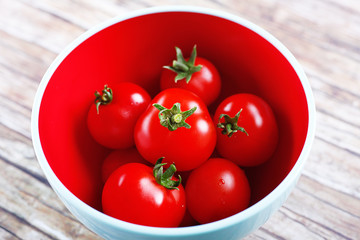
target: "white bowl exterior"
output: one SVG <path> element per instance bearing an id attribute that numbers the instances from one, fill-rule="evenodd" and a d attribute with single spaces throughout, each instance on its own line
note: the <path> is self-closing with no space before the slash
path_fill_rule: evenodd
<path id="1" fill-rule="evenodd" d="M 135 11 L 125 16 L 114 18 L 87 31 L 67 47 L 55 60 L 51 65 L 45 74 L 40 84 L 34 100 L 31 124 L 32 138 L 35 151 L 37 157 L 40 165 L 53 189 L 66 206 L 83 224 L 103 238 L 108 239 L 119 239 L 124 240 L 137 239 L 156 240 L 161 239 L 212 240 L 226 240 L 239 239 L 247 235 L 264 224 L 275 211 L 280 208 L 287 198 L 299 179 L 304 164 L 309 154 L 315 133 L 315 105 L 314 100 L 310 86 L 303 70 L 295 58 L 286 47 L 281 44 L 278 40 L 269 33 L 256 25 L 246 20 L 236 16 L 216 10 L 197 7 L 181 6 L 168 6 L 164 7 L 156 7 Z M 41 100 L 48 83 L 56 69 L 69 53 L 85 40 L 103 29 L 114 24 L 133 17 L 162 12 L 191 12 L 207 14 L 230 20 L 243 26 L 255 32 L 269 42 L 282 53 L 292 66 L 299 77 L 305 92 L 307 100 L 309 117 L 308 122 L 308 131 L 304 146 L 300 155 L 296 163 L 290 172 L 282 182 L 269 194 L 264 198 L 249 208 L 235 215 L 219 221 L 201 225 L 183 228 L 156 228 L 137 225 L 118 220 L 108 216 L 94 209 L 83 202 L 70 192 L 55 175 L 47 161 L 41 146 L 38 122 Z"/>

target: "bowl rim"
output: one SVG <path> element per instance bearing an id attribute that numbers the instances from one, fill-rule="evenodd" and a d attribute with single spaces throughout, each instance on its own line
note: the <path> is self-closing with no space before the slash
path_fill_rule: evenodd
<path id="1" fill-rule="evenodd" d="M 31 118 L 31 132 L 35 153 L 39 163 L 45 175 L 53 189 L 61 199 L 63 198 L 72 203 L 75 209 L 79 209 L 111 227 L 139 234 L 145 234 L 157 236 L 185 236 L 211 232 L 232 226 L 246 219 L 254 216 L 265 209 L 284 194 L 288 190 L 295 185 L 311 149 L 315 134 L 316 111 L 315 107 L 315 103 L 311 88 L 304 71 L 298 62 L 289 50 L 277 39 L 271 34 L 257 25 L 239 16 L 220 10 L 216 10 L 211 8 L 185 5 L 176 5 L 174 6 L 162 6 L 152 7 L 136 10 L 110 19 L 94 26 L 82 34 L 69 44 L 58 55 L 48 68 L 39 85 L 34 100 Z M 64 59 L 77 47 L 84 41 L 100 31 L 117 23 L 132 18 L 151 14 L 164 13 L 167 12 L 186 12 L 210 15 L 231 21 L 243 26 L 254 32 L 263 38 L 275 47 L 287 60 L 293 68 L 300 80 L 306 97 L 308 108 L 308 126 L 306 138 L 303 147 L 296 163 L 287 175 L 275 189 L 262 199 L 253 205 L 241 212 L 227 218 L 214 222 L 189 227 L 169 228 L 150 227 L 130 223 L 113 218 L 95 209 L 83 202 L 67 189 L 56 176 L 46 159 L 45 155 L 42 149 L 39 132 L 39 115 L 42 98 L 49 81 L 56 70 Z M 68 207 L 71 212 L 72 207 Z"/>

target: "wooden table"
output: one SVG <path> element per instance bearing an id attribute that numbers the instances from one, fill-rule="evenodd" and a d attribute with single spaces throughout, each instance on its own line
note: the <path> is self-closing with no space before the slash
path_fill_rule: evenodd
<path id="1" fill-rule="evenodd" d="M 140 8 L 163 5 L 188 4 L 224 10 L 245 18 L 266 29 L 287 46 L 303 67 L 308 77 L 313 90 L 317 107 L 317 131 L 312 150 L 301 177 L 295 189 L 281 209 L 274 214 L 266 224 L 245 239 L 360 239 L 360 2 L 356 0 L 305 0 L 301 1 L 289 0 L 202 0 L 198 1 L 186 0 L 141 0 L 137 1 L 85 0 L 72 1 L 68 0 L 55 1 L 47 0 L 18 0 L 10 1 L 0 0 L 0 239 L 95 239 L 99 238 L 80 223 L 68 211 L 50 187 L 39 166 L 33 151 L 30 130 L 30 119 L 34 95 L 43 74 L 59 52 L 74 39 L 91 27 L 105 20 Z"/>

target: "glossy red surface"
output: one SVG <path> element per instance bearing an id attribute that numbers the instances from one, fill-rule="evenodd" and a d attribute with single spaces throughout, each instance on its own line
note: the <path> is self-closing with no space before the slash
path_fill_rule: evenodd
<path id="1" fill-rule="evenodd" d="M 266 40 L 254 32 L 231 21 L 205 14 L 182 12 L 166 12 L 137 17 L 115 24 L 90 37 L 73 50 L 56 69 L 47 86 L 41 104 L 39 116 L 39 130 L 41 143 L 46 157 L 55 174 L 68 189 L 83 201 L 95 208 L 100 209 L 102 183 L 101 178 L 101 162 L 109 151 L 93 141 L 86 127 L 86 114 L 93 100 L 94 90 L 102 88 L 105 82 L 109 84 L 122 81 L 131 81 L 142 86 L 153 96 L 159 91 L 159 82 L 162 66 L 168 64 L 173 58 L 174 46 L 178 46 L 185 52 L 190 52 L 194 44 L 197 44 L 198 55 L 208 59 L 218 68 L 222 81 L 222 89 L 219 99 L 209 108 L 214 109 L 218 103 L 230 94 L 242 92 L 252 93 L 260 96 L 268 102 L 274 110 L 279 128 L 279 145 L 273 157 L 262 166 L 246 169 L 252 189 L 252 204 L 269 194 L 284 178 L 295 164 L 304 144 L 308 123 L 307 103 L 300 81 L 293 68 L 282 54 Z"/>
<path id="2" fill-rule="evenodd" d="M 176 88 L 170 88 L 161 92 L 153 98 L 148 109 L 139 118 L 134 130 L 134 136 L 135 144 L 140 154 L 148 161 L 154 164 L 160 157 L 164 157 L 163 163 L 174 163 L 178 171 L 187 171 L 192 170 L 198 167 L 210 157 L 215 148 L 216 142 L 216 129 L 205 104 L 200 97 L 187 90 Z M 185 127 L 180 127 L 173 131 L 169 131 L 169 129 L 159 124 L 159 110 L 152 105 L 156 103 L 170 110 L 177 101 L 180 105 L 180 110 L 184 112 L 196 107 L 195 111 L 184 120 L 190 126 L 190 130 Z"/>
<path id="3" fill-rule="evenodd" d="M 107 148 L 116 149 L 124 149 L 129 148 L 135 145 L 134 140 L 133 133 L 136 122 L 138 118 L 147 108 L 151 100 L 151 98 L 145 90 L 137 85 L 130 82 L 122 82 L 117 84 L 108 86 L 112 93 L 112 99 L 110 103 L 105 104 L 101 104 L 97 107 L 94 101 L 89 110 L 87 117 L 87 126 L 92 137 L 99 143 Z"/>
<path id="4" fill-rule="evenodd" d="M 257 166 L 268 160 L 274 152 L 278 143 L 278 129 L 276 119 L 270 106 L 264 101 L 256 95 L 245 93 L 238 93 L 230 96 L 220 103 L 214 114 L 214 124 L 221 123 L 224 127 L 226 121 L 224 116 L 220 118 L 221 114 L 226 114 L 228 117 L 233 118 L 241 111 L 237 120 L 237 126 L 244 128 L 246 133 L 239 130 L 231 134 L 231 136 L 223 133 L 225 129 L 217 127 L 217 141 L 216 148 L 218 153 L 224 158 L 231 160 L 242 167 Z"/>
<path id="5" fill-rule="evenodd" d="M 248 207 L 250 199 L 251 192 L 247 178 L 243 170 L 237 165 L 231 161 L 221 158 L 211 158 L 190 174 L 185 188 L 187 208 L 194 219 L 203 224 L 220 220 L 240 212 Z"/>
<path id="6" fill-rule="evenodd" d="M 102 195 L 102 204 L 104 213 L 115 218 L 140 225 L 159 227 L 178 227 L 184 216 L 186 208 L 186 202 L 185 191 L 181 183 L 177 189 L 168 189 L 159 184 L 154 177 L 153 168 L 139 163 L 129 163 L 118 168 L 109 178 L 105 184 Z M 174 178 L 174 181 L 179 180 Z"/>
<path id="7" fill-rule="evenodd" d="M 177 75 L 177 73 L 165 68 L 163 70 L 160 81 L 160 88 L 163 90 L 169 88 L 181 88 L 186 89 L 195 93 L 204 101 L 206 105 L 209 105 L 215 101 L 219 95 L 221 90 L 221 81 L 220 76 L 215 66 L 209 61 L 203 58 L 197 57 L 195 60 L 195 66 L 201 66 L 201 70 L 192 74 L 189 82 L 186 82 L 186 79 L 182 79 L 175 82 L 174 80 Z"/>

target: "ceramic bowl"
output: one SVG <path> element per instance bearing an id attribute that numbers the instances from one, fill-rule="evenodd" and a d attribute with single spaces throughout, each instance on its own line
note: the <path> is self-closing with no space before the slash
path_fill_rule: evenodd
<path id="1" fill-rule="evenodd" d="M 144 239 L 229 240 L 243 237 L 260 227 L 284 202 L 297 182 L 313 141 L 315 129 L 315 106 L 310 85 L 301 67 L 289 50 L 267 31 L 244 19 L 222 11 L 186 6 L 174 6 L 144 9 L 114 18 L 87 31 L 68 46 L 54 61 L 45 74 L 38 88 L 33 107 L 31 128 L 34 148 L 40 165 L 52 187 L 67 207 L 85 226 L 105 239 Z M 279 144 L 272 158 L 263 165 L 246 169 L 252 189 L 251 205 L 244 211 L 222 220 L 206 224 L 188 227 L 174 228 L 160 228 L 137 225 L 115 219 L 106 215 L 101 212 L 101 197 L 102 185 L 99 170 L 102 160 L 109 150 L 98 145 L 90 136 L 85 121 L 88 109 L 93 100 L 95 90 L 102 90 L 104 83 L 110 84 L 122 81 L 129 81 L 142 85 L 153 97 L 159 90 L 159 80 L 162 66 L 168 64 L 174 58 L 175 52 L 174 47 L 178 46 L 186 53 L 190 52 L 195 43 L 197 45 L 198 55 L 208 59 L 218 68 L 223 84 L 218 102 L 231 94 L 242 92 L 252 93 L 260 96 L 272 106 L 279 126 Z"/>

